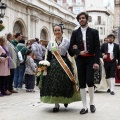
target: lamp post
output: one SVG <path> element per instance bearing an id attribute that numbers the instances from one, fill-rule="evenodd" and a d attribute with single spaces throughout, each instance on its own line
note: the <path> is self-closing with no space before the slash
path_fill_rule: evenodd
<path id="1" fill-rule="evenodd" d="M 3 18 L 4 18 L 5 12 L 7 5 L 6 4 L 1 2 L 1 0 L 0 1 L 0 19 Z"/>
<path id="2" fill-rule="evenodd" d="M 1 0 L 0 0 L 0 33 L 4 28 L 5 30 L 5 26 L 1 24 L 4 22 L 1 20 L 3 17 L 4 19 L 5 12 L 7 5 L 6 4 L 1 2 Z"/>

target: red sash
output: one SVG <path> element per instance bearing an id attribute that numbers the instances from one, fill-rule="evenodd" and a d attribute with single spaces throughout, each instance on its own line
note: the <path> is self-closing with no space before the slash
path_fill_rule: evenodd
<path id="1" fill-rule="evenodd" d="M 94 54 L 88 54 L 90 53 L 87 54 L 81 57 L 87 57 L 94 56 Z M 83 50 L 85 50 L 85 46 L 83 42 L 82 46 Z"/>
<path id="2" fill-rule="evenodd" d="M 107 62 L 112 61 L 114 61 L 110 59 L 110 53 L 107 53 L 107 58 L 103 60 L 105 61 L 109 61 Z"/>
<path id="3" fill-rule="evenodd" d="M 93 54 L 87 54 L 83 56 L 81 57 L 90 57 L 95 55 Z"/>

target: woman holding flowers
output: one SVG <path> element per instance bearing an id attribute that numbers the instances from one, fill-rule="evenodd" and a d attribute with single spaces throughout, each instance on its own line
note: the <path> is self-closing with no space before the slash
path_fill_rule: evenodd
<path id="1" fill-rule="evenodd" d="M 47 75 L 43 77 L 42 81 L 39 81 L 43 83 L 42 84 L 40 87 L 40 91 L 41 101 L 45 103 L 54 103 L 55 105 L 54 109 L 53 107 L 53 112 L 58 112 L 60 107 L 59 103 L 63 103 L 66 108 L 68 104 L 72 102 L 79 101 L 80 101 L 80 97 L 77 91 L 76 86 L 77 83 L 74 81 L 72 67 L 70 62 L 67 57 L 67 53 L 69 46 L 69 40 L 68 40 L 65 38 L 63 38 L 63 30 L 61 26 L 59 25 L 55 25 L 53 28 L 54 36 L 55 34 L 55 39 L 52 40 L 48 43 L 46 55 L 47 56 L 46 61 L 47 59 L 50 63 L 50 65 L 47 69 Z"/>

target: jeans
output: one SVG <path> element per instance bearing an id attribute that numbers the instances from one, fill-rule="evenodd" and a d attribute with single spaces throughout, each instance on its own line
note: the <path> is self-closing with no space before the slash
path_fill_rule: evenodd
<path id="1" fill-rule="evenodd" d="M 23 78 L 25 70 L 25 64 L 20 64 L 20 66 L 15 69 L 14 72 L 14 88 L 22 88 Z"/>

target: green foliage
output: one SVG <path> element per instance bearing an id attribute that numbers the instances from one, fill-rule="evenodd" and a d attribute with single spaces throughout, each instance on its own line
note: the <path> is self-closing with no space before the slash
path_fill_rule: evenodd
<path id="1" fill-rule="evenodd" d="M 4 28 L 5 30 L 5 26 L 1 24 L 0 25 L 0 30 L 1 32 Z"/>

